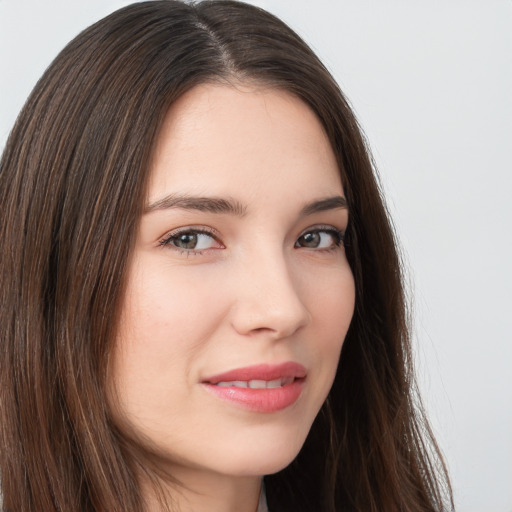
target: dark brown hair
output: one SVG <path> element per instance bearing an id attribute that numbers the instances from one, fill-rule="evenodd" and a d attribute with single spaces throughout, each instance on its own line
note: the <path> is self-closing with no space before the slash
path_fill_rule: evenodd
<path id="1" fill-rule="evenodd" d="M 296 460 L 283 471 L 265 478 L 269 508 L 278 512 L 389 511 L 440 511 L 454 508 L 446 470 L 415 392 L 400 262 L 393 233 L 364 140 L 353 114 L 336 83 L 307 45 L 282 22 L 261 9 L 237 2 L 219 1 L 190 4 L 167 0 L 138 3 L 115 12 L 84 31 L 63 50 L 36 85 L 10 135 L 0 165 L 1 238 L 0 285 L 0 471 L 5 512 L 109 511 L 121 512 L 142 510 L 143 503 L 137 478 L 145 458 L 112 422 L 106 402 L 106 378 L 128 259 L 144 202 L 152 149 L 163 118 L 173 101 L 196 85 L 211 81 L 247 81 L 291 92 L 308 104 L 321 120 L 336 155 L 351 214 L 346 250 L 356 283 L 356 307 L 332 390 Z"/>

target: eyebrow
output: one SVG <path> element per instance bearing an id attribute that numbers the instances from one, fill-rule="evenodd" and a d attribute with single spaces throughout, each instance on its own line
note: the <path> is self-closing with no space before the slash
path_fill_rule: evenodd
<path id="1" fill-rule="evenodd" d="M 323 199 L 314 201 L 305 205 L 302 209 L 300 213 L 301 216 L 307 216 L 316 213 L 336 209 L 348 209 L 347 200 L 342 196 L 334 196 L 327 198 Z"/>
<path id="2" fill-rule="evenodd" d="M 188 210 L 195 210 L 205 212 L 220 214 L 230 214 L 242 217 L 246 214 L 247 208 L 238 201 L 231 199 L 212 197 L 200 197 L 184 195 L 171 194 L 146 206 L 145 214 L 156 210 L 160 210 L 176 208 Z"/>
<path id="3" fill-rule="evenodd" d="M 175 208 L 189 210 L 193 210 L 218 214 L 229 214 L 242 217 L 247 213 L 247 207 L 238 201 L 233 199 L 216 197 L 200 197 L 185 195 L 171 194 L 150 204 L 145 207 L 145 213 L 160 210 L 171 209 Z M 300 212 L 301 217 L 311 215 L 315 213 L 336 209 L 348 209 L 347 200 L 341 196 L 330 197 L 313 201 L 305 205 Z"/>

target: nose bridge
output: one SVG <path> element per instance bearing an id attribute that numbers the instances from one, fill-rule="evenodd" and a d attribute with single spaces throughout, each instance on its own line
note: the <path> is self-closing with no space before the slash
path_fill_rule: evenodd
<path id="1" fill-rule="evenodd" d="M 276 338 L 288 337 L 310 321 L 310 315 L 302 296 L 300 284 L 297 280 L 298 274 L 294 269 L 291 260 L 282 248 L 276 244 L 272 247 L 267 247 L 253 252 L 241 262 L 236 297 L 235 312 L 233 322 L 235 329 L 239 332 L 245 334 L 258 331 L 264 331 Z"/>

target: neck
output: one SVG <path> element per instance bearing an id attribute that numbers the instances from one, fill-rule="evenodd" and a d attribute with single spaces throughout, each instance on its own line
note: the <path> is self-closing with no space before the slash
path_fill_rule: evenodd
<path id="1" fill-rule="evenodd" d="M 167 498 L 172 511 L 181 512 L 257 512 L 262 482 L 262 478 L 258 476 L 244 477 L 236 477 L 181 468 L 181 471 L 173 471 L 172 476 L 180 483 L 160 482 L 163 491 Z M 148 483 L 142 487 L 146 503 L 145 512 L 164 512 L 162 506 L 154 487 Z"/>

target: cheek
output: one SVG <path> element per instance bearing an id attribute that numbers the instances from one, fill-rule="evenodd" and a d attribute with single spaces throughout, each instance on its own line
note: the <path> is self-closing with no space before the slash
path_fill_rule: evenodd
<path id="1" fill-rule="evenodd" d="M 309 308 L 316 330 L 322 334 L 320 338 L 329 340 L 333 343 L 341 345 L 350 324 L 353 315 L 355 303 L 355 285 L 353 276 L 347 262 L 343 261 L 335 270 L 331 268 L 324 272 L 312 273 L 310 278 L 305 281 L 302 286 L 303 295 L 308 298 Z"/>
<path id="2" fill-rule="evenodd" d="M 120 337 L 130 350 L 142 352 L 148 356 L 158 358 L 160 353 L 183 351 L 193 351 L 205 335 L 200 331 L 207 331 L 215 328 L 216 320 L 220 315 L 219 309 L 222 307 L 213 295 L 209 283 L 202 279 L 188 279 L 185 272 L 178 272 L 155 265 L 147 264 L 144 271 L 135 272 L 130 282 L 125 295 L 126 299 L 122 311 L 120 327 Z M 125 343 L 127 338 L 132 343 Z"/>
<path id="3" fill-rule="evenodd" d="M 116 398 L 114 404 L 118 411 L 122 410 L 125 417 L 135 418 L 140 417 L 155 418 L 168 408 L 175 410 L 185 398 L 179 394 L 194 376 L 192 368 L 210 333 L 216 330 L 222 305 L 211 296 L 204 282 L 187 280 L 178 273 L 165 272 L 161 265 L 145 264 L 143 269 L 135 264 L 132 270 L 126 291 L 110 371 L 110 382 Z"/>
<path id="4" fill-rule="evenodd" d="M 355 286 L 352 274 L 348 266 L 338 273 L 331 274 L 330 278 L 320 282 L 320 286 L 315 290 L 316 301 L 313 296 L 310 309 L 312 317 L 311 333 L 314 333 L 314 337 L 309 346 L 310 352 L 309 356 L 317 361 L 320 370 L 318 378 L 321 383 L 322 393 L 327 396 L 338 366 L 340 352 L 353 316 L 355 301 Z"/>

